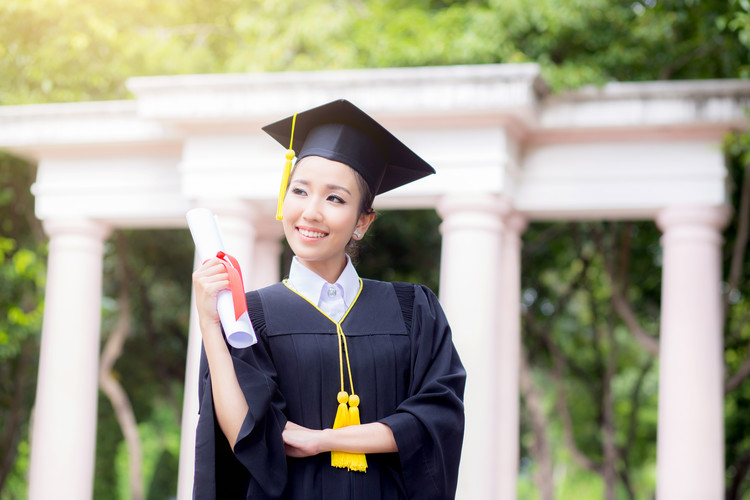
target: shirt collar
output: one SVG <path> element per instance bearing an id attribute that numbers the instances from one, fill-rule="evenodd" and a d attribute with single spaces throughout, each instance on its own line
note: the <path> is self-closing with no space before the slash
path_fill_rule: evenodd
<path id="1" fill-rule="evenodd" d="M 330 284 L 327 281 L 299 262 L 296 256 L 292 260 L 288 279 L 287 283 L 293 287 L 292 288 L 314 304 L 320 306 L 320 300 L 322 289 Z M 359 277 L 348 255 L 346 255 L 347 263 L 344 269 L 335 284 L 339 285 L 344 290 L 344 298 L 346 306 L 349 307 L 357 296 L 360 286 L 359 281 Z"/>

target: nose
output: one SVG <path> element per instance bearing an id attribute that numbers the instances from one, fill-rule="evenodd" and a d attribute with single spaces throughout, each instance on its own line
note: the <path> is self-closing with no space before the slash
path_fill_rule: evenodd
<path id="1" fill-rule="evenodd" d="M 321 218 L 321 213 L 318 201 L 315 197 L 309 197 L 305 206 L 302 215 L 303 219 L 313 221 L 319 221 Z"/>

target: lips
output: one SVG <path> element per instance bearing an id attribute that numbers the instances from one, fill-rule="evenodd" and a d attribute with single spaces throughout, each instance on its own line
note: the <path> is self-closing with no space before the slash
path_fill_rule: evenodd
<path id="1" fill-rule="evenodd" d="M 328 235 L 328 233 L 322 232 L 314 229 L 298 227 L 297 230 L 302 236 L 309 238 L 313 238 L 317 239 L 322 238 Z"/>

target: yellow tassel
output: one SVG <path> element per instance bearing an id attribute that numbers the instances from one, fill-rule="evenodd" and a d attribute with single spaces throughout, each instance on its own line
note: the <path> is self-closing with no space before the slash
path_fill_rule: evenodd
<path id="1" fill-rule="evenodd" d="M 348 426 L 350 425 L 350 415 L 347 409 L 347 402 L 349 398 L 348 394 L 344 391 L 338 392 L 337 399 L 339 403 L 337 412 L 333 426 L 333 429 L 336 429 Z"/>
<path id="2" fill-rule="evenodd" d="M 276 219 L 280 221 L 283 220 L 283 212 L 282 208 L 289 180 L 291 169 L 293 159 L 295 155 L 294 151 L 290 149 L 286 154 L 286 161 L 282 177 L 282 179 L 278 201 Z"/>
<path id="3" fill-rule="evenodd" d="M 349 397 L 345 391 L 338 392 L 337 399 L 339 404 L 333 427 L 333 429 L 337 429 L 351 425 L 350 424 L 350 416 L 347 405 Z M 348 453 L 336 451 L 331 451 L 331 464 L 333 467 L 344 468 L 348 468 L 349 462 Z"/>
<path id="4" fill-rule="evenodd" d="M 365 454 L 357 453 L 350 453 L 348 469 L 352 471 L 366 472 L 367 466 L 367 462 Z M 349 425 L 360 425 L 360 418 L 358 405 L 359 403 L 359 397 L 353 393 L 349 398 Z"/>
<path id="5" fill-rule="evenodd" d="M 282 207 L 289 180 L 291 170 L 292 162 L 295 156 L 295 153 L 293 149 L 293 142 L 297 113 L 293 115 L 291 130 L 289 148 L 285 155 L 286 160 L 281 183 L 276 215 L 276 219 L 280 221 L 283 220 L 283 211 Z"/>

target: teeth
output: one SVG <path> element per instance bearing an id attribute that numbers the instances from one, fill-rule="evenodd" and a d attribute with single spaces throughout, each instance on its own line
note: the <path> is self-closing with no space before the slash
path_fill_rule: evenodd
<path id="1" fill-rule="evenodd" d="M 298 229 L 300 233 L 304 236 L 312 238 L 321 238 L 327 235 L 325 233 L 307 230 L 305 229 Z"/>

